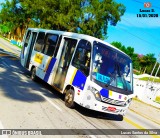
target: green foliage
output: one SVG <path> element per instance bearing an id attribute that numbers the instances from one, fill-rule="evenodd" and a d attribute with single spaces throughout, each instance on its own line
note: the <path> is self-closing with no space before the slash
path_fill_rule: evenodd
<path id="1" fill-rule="evenodd" d="M 156 61 L 156 58 L 153 56 L 155 55 L 150 53 L 142 56 L 139 56 L 139 64 L 141 68 L 141 71 L 142 73 L 145 72 L 150 74 Z"/>
<path id="2" fill-rule="evenodd" d="M 69 31 L 87 34 L 98 38 L 102 38 L 103 39 L 107 37 L 107 33 L 108 23 L 112 25 L 116 25 L 119 20 L 120 22 L 120 17 L 124 14 L 125 10 L 125 8 L 123 4 L 117 3 L 115 1 L 111 0 L 56 0 L 58 1 L 52 0 L 41 0 L 43 1 L 37 0 L 6 0 L 6 2 L 2 4 L 2 9 L 0 14 L 0 18 L 2 23 L 8 22 L 13 23 L 11 30 L 14 31 L 16 27 L 24 28 L 31 27 L 39 27 L 48 29 L 52 29 L 65 31 Z"/>
<path id="3" fill-rule="evenodd" d="M 7 34 L 6 36 L 9 38 L 11 38 L 11 36 L 17 39 L 17 40 L 20 39 L 20 40 L 22 39 L 24 30 L 28 27 L 29 22 L 28 19 L 31 16 L 29 15 L 28 15 L 26 11 L 25 11 L 20 3 L 20 0 L 6 0 L 4 4 L 3 2 L 1 5 L 2 8 L 0 12 L 0 23 L 2 26 L 6 26 L 7 30 L 8 31 L 2 31 L 5 29 L 0 29 L 2 30 L 1 33 L 3 34 Z"/>
<path id="4" fill-rule="evenodd" d="M 133 48 L 129 46 L 130 47 L 124 47 L 126 46 L 122 45 L 123 44 L 119 42 L 115 42 L 115 41 L 111 43 L 113 45 L 117 48 L 119 49 L 128 55 L 132 58 L 134 55 L 134 48 Z"/>
<path id="5" fill-rule="evenodd" d="M 8 33 L 10 31 L 10 27 L 8 25 L 0 24 L 0 33 L 3 34 Z"/>
<path id="6" fill-rule="evenodd" d="M 98 0 L 84 0 L 83 3 L 80 4 L 83 6 L 81 6 L 83 10 L 82 11 L 80 18 L 78 27 L 80 33 L 88 34 L 96 37 L 99 38 L 103 39 L 107 37 L 107 33 L 108 23 L 110 22 L 111 25 L 116 25 L 118 21 L 119 21 L 121 16 L 124 14 L 125 10 L 125 9 L 124 5 L 120 4 L 117 3 L 111 0 L 100 1 Z"/>
<path id="7" fill-rule="evenodd" d="M 133 69 L 133 73 L 137 75 L 138 75 L 142 74 L 140 72 L 135 70 L 136 69 Z"/>
<path id="8" fill-rule="evenodd" d="M 130 47 L 132 46 L 125 47 L 127 46 L 122 45 L 122 43 L 114 41 L 114 42 L 111 43 L 111 44 L 119 49 L 125 53 L 130 56 L 133 62 L 133 66 L 135 70 L 136 69 L 140 71 L 142 73 L 146 73 L 150 74 L 156 61 L 156 57 L 155 59 L 154 54 L 150 53 L 145 55 L 139 55 L 135 53 L 134 52 L 134 48 Z M 160 71 L 158 75 L 160 76 Z M 156 70 L 158 67 L 155 69 Z M 155 75 L 155 72 L 154 73 Z"/>
<path id="9" fill-rule="evenodd" d="M 160 96 L 157 96 L 155 100 L 156 102 L 160 103 Z"/>
<path id="10" fill-rule="evenodd" d="M 125 47 L 125 46 L 121 44 L 123 43 L 118 42 L 114 42 L 116 41 L 112 42 L 111 44 L 125 53 L 130 56 L 133 62 L 134 67 L 137 68 L 138 65 L 139 67 L 139 63 L 137 62 L 138 58 L 138 55 L 134 53 L 134 48 L 133 48 L 129 46 L 130 47 Z"/>
<path id="11" fill-rule="evenodd" d="M 156 82 L 160 83 L 160 79 L 157 78 L 153 79 L 155 78 L 150 78 L 150 82 L 151 81 L 155 80 L 153 81 Z M 142 77 L 144 78 L 140 78 L 140 80 L 148 81 L 149 77 Z"/>

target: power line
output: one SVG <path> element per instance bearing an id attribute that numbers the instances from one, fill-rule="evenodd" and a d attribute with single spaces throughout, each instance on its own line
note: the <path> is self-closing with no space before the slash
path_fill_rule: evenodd
<path id="1" fill-rule="evenodd" d="M 151 34 L 146 32 L 142 30 L 140 31 L 152 37 L 152 38 L 156 38 L 159 42 L 160 40 L 160 38 L 157 37 L 152 35 Z M 125 19 L 122 20 L 125 22 L 126 22 L 131 25 L 133 26 L 135 25 L 131 23 Z"/>
<path id="2" fill-rule="evenodd" d="M 119 26 L 116 27 L 124 31 L 125 32 L 126 32 L 135 37 L 142 41 L 144 41 L 144 42 L 153 46 L 155 46 L 159 47 L 160 46 L 149 41 L 138 36 L 123 28 Z M 141 32 L 142 32 L 150 36 L 150 37 L 155 39 L 156 37 L 156 40 L 160 41 L 160 38 L 157 37 L 145 32 L 146 31 L 141 30 Z M 143 2 L 136 0 L 131 0 L 133 1 L 144 5 L 144 2 Z M 134 26 L 134 24 L 133 24 L 128 21 L 124 19 L 123 18 L 124 22 L 126 22 L 131 25 Z M 153 5 L 151 6 L 158 9 L 160 9 L 160 8 Z"/>
<path id="3" fill-rule="evenodd" d="M 158 45 L 148 41 L 132 33 L 121 27 L 118 26 L 116 27 L 124 31 L 137 38 L 143 41 L 144 41 L 149 44 L 159 47 Z"/>

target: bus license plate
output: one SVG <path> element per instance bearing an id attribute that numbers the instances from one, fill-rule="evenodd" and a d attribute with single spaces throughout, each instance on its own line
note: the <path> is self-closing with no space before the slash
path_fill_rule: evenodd
<path id="1" fill-rule="evenodd" d="M 115 110 L 116 112 L 116 108 L 114 107 L 108 107 L 107 109 L 110 111 L 114 112 Z"/>

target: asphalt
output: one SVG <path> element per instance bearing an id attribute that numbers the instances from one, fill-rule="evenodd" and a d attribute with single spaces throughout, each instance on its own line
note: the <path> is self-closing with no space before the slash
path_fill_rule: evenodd
<path id="1" fill-rule="evenodd" d="M 131 111 L 136 113 L 155 123 L 159 125 L 160 125 L 160 108 L 155 107 L 151 105 L 144 103 L 136 99 L 133 99 L 129 108 L 130 111 L 131 109 Z"/>

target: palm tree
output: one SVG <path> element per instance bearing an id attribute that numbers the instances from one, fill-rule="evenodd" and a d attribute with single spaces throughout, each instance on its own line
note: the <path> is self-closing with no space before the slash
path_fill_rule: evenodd
<path id="1" fill-rule="evenodd" d="M 148 67 L 149 68 L 150 66 L 150 69 L 152 65 L 153 66 L 156 61 L 156 58 L 155 58 L 153 53 L 148 53 L 150 54 L 147 54 L 143 56 L 142 55 L 139 59 L 140 64 L 142 69 L 141 72 L 143 71 L 143 73 L 145 73 Z M 149 70 L 148 71 L 149 73 Z"/>

